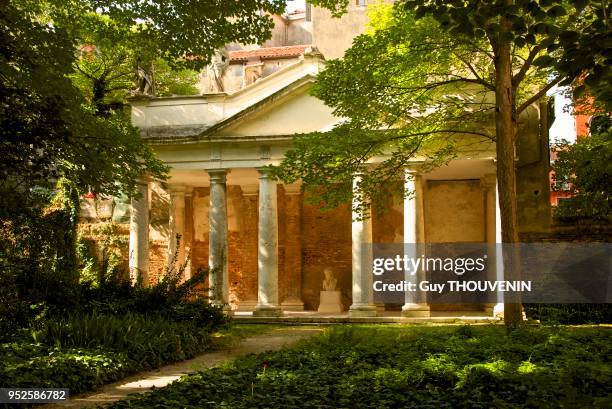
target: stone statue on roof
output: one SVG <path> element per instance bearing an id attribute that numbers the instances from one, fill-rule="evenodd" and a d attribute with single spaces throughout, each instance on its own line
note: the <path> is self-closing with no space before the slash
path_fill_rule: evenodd
<path id="1" fill-rule="evenodd" d="M 224 92 L 223 77 L 225 71 L 229 65 L 229 55 L 226 50 L 222 48 L 215 51 L 215 52 L 211 58 L 211 62 L 207 67 L 207 74 L 212 92 Z"/>
<path id="2" fill-rule="evenodd" d="M 140 58 L 137 60 L 136 75 L 137 89 L 133 92 L 137 95 L 155 96 L 155 88 L 152 73 L 147 71 L 142 67 Z"/>

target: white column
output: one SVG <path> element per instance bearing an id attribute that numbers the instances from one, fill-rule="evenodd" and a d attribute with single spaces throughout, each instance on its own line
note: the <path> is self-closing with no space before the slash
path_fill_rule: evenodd
<path id="1" fill-rule="evenodd" d="M 368 214 L 366 219 L 362 218 L 362 214 L 353 209 L 352 215 L 352 304 L 349 309 L 349 317 L 372 317 L 377 315 L 376 307 L 373 302 L 373 280 L 371 268 L 372 264 L 372 230 L 371 219 Z M 356 189 L 361 180 L 360 176 L 355 176 L 353 183 L 354 190 Z M 353 199 L 353 208 L 358 205 L 356 196 L 354 194 Z"/>
<path id="2" fill-rule="evenodd" d="M 275 179 L 271 176 L 269 168 L 259 168 L 259 214 L 258 237 L 258 303 L 253 314 L 257 316 L 281 316 L 281 310 L 279 303 L 278 278 L 278 236 L 277 203 L 277 184 Z"/>
<path id="3" fill-rule="evenodd" d="M 217 170 L 208 170 L 210 178 L 210 196 L 209 219 L 209 264 L 210 274 L 209 281 L 211 288 L 211 298 L 212 302 L 218 305 L 223 305 L 226 310 L 229 311 L 229 281 L 227 257 L 228 249 L 228 244 L 227 240 L 228 234 L 227 205 L 226 190 L 226 181 L 227 169 L 219 169 Z"/>
<path id="4" fill-rule="evenodd" d="M 168 265 L 174 261 L 174 268 L 178 269 L 182 268 L 185 261 L 185 188 L 181 185 L 171 185 L 169 191 L 170 200 L 169 201 L 169 224 L 168 247 Z"/>
<path id="5" fill-rule="evenodd" d="M 130 279 L 132 283 L 136 283 L 141 279 L 144 286 L 148 285 L 149 251 L 149 191 L 148 180 L 137 180 L 136 190 L 139 197 L 131 199 L 130 226 L 129 249 L 129 261 Z"/>
<path id="6" fill-rule="evenodd" d="M 418 258 L 424 250 L 423 246 L 424 240 L 423 199 L 422 177 L 413 169 L 405 169 L 404 187 L 406 191 L 413 192 L 409 197 L 404 198 L 404 251 L 407 256 L 411 258 Z M 422 291 L 405 291 L 405 303 L 402 308 L 402 315 L 412 317 L 430 317 L 430 308 L 426 301 L 426 293 Z M 410 271 L 406 271 L 405 280 L 416 284 L 418 289 L 418 283 L 426 279 L 424 270 L 421 269 L 414 274 Z"/>
<path id="7" fill-rule="evenodd" d="M 497 239 L 496 220 L 497 207 L 496 186 L 496 174 L 486 174 L 481 180 L 481 185 L 485 194 L 485 240 L 487 247 L 488 266 L 486 280 L 495 281 L 497 272 L 496 261 L 497 254 L 496 243 Z M 489 294 L 485 307 L 485 312 L 492 316 L 496 303 Z"/>
<path id="8" fill-rule="evenodd" d="M 191 266 L 192 252 L 193 230 L 193 188 L 188 188 L 185 192 L 185 212 L 184 214 L 185 220 L 183 240 L 184 244 L 184 252 L 186 261 L 184 275 L 185 280 L 191 279 L 192 273 Z"/>
<path id="9" fill-rule="evenodd" d="M 499 186 L 496 178 L 495 191 L 495 232 L 496 250 L 495 254 L 496 276 L 496 281 L 504 281 L 504 271 L 503 248 L 501 216 L 499 201 Z M 493 311 L 496 316 L 504 314 L 504 294 L 502 291 L 498 291 L 497 296 L 497 302 Z"/>

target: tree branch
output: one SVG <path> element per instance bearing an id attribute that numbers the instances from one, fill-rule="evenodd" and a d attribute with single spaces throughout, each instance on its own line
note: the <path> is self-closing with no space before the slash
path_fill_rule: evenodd
<path id="1" fill-rule="evenodd" d="M 88 78 L 92 80 L 95 80 L 96 78 L 86 72 L 81 68 L 77 62 L 75 62 L 74 65 L 77 70 L 81 73 Z"/>
<path id="2" fill-rule="evenodd" d="M 124 72 L 120 72 L 114 75 L 107 78 L 107 81 L 112 81 L 121 77 L 130 75 L 134 73 L 131 71 L 128 71 Z"/>
<path id="3" fill-rule="evenodd" d="M 392 95 L 402 95 L 406 93 L 421 90 L 425 92 L 429 91 L 438 87 L 455 83 L 461 82 L 478 84 L 479 85 L 485 85 L 480 80 L 471 78 L 459 77 L 452 79 L 430 83 L 428 84 L 426 83 L 420 86 L 410 87 L 405 87 L 390 85 L 384 85 L 384 87 L 400 90 L 403 92 L 398 92 Z"/>
<path id="4" fill-rule="evenodd" d="M 518 115 L 530 105 L 538 100 L 545 95 L 548 90 L 549 90 L 561 81 L 563 77 L 557 77 L 530 98 L 520 105 L 516 111 L 516 115 Z"/>
<path id="5" fill-rule="evenodd" d="M 467 134 L 479 136 L 486 138 L 490 140 L 495 140 L 492 136 L 486 133 L 478 131 L 474 131 L 454 129 L 443 129 L 439 130 L 435 130 L 424 132 L 419 132 L 397 135 L 399 136 L 389 138 L 385 141 L 397 140 L 409 137 L 422 136 L 444 133 L 455 134 L 461 133 L 462 134 Z"/>
<path id="6" fill-rule="evenodd" d="M 512 81 L 512 86 L 516 89 L 521 82 L 523 80 L 533 61 L 539 52 L 543 49 L 540 45 L 536 45 L 530 52 L 525 62 L 519 71 L 516 76 L 513 76 Z M 577 9 L 575 13 L 566 20 L 564 24 L 560 27 L 560 31 L 566 30 L 580 15 L 581 11 Z"/>
<path id="7" fill-rule="evenodd" d="M 464 58 L 457 55 L 457 58 L 463 62 L 468 68 L 480 83 L 482 85 L 489 89 L 494 91 L 495 89 L 494 85 L 484 80 L 477 72 L 473 66 L 469 61 L 464 59 Z"/>
<path id="8" fill-rule="evenodd" d="M 538 45 L 533 47 L 524 63 L 517 74 L 512 78 L 512 84 L 515 90 L 524 78 L 532 63 L 535 58 L 539 52 L 542 48 Z"/>

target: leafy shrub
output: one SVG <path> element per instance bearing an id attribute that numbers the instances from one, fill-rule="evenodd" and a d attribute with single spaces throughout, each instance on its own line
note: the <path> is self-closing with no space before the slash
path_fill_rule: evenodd
<path id="1" fill-rule="evenodd" d="M 112 352 L 107 350 L 74 348 L 63 349 L 56 347 L 51 347 L 38 343 L 14 342 L 0 345 L 0 377 L 2 386 L 6 386 L 23 388 L 30 387 L 68 388 L 72 394 L 95 388 L 104 384 L 121 378 L 138 369 L 137 363 L 129 359 L 125 353 Z"/>
<path id="2" fill-rule="evenodd" d="M 133 372 L 154 368 L 170 362 L 187 359 L 210 348 L 211 337 L 209 328 L 201 328 L 191 322 L 171 322 L 160 316 L 137 314 L 128 314 L 121 316 L 96 314 L 76 314 L 62 319 L 47 321 L 43 329 L 30 334 L 21 330 L 12 342 L 0 344 L 0 386 L 21 387 L 54 387 L 68 388 L 72 394 L 82 392 L 122 378 Z"/>
<path id="3" fill-rule="evenodd" d="M 147 287 L 140 285 L 132 285 L 128 282 L 111 280 L 99 286 L 84 285 L 82 294 L 84 301 L 80 311 L 91 314 L 121 315 L 135 313 L 160 316 L 171 322 L 189 322 L 202 329 L 215 330 L 229 323 L 229 317 L 224 314 L 221 307 L 210 304 L 207 294 L 207 290 L 202 287 L 208 273 L 206 270 L 200 270 L 189 279 L 181 283 L 182 269 L 170 269 L 157 284 Z"/>
<path id="4" fill-rule="evenodd" d="M 166 363 L 190 358 L 207 349 L 210 345 L 211 336 L 208 328 L 200 328 L 191 323 L 180 323 L 170 322 L 162 317 L 150 316 L 129 313 L 122 316 L 95 314 L 86 315 L 74 315 L 62 320 L 48 322 L 41 337 L 44 343 L 55 346 L 62 349 L 75 347 L 92 348 L 100 347 L 107 351 L 113 351 L 125 353 L 130 359 L 136 361 L 138 369 L 145 369 L 154 368 Z"/>
<path id="5" fill-rule="evenodd" d="M 560 186 L 572 193 L 572 200 L 561 202 L 555 210 L 555 216 L 563 220 L 577 220 L 581 218 L 609 221 L 612 209 L 612 188 L 610 181 L 612 174 L 610 163 L 612 159 L 612 116 L 604 114 L 593 116 L 590 126 L 590 137 L 581 140 L 575 144 L 565 142 L 557 147 L 558 157 L 553 166 L 555 173 L 555 187 Z"/>

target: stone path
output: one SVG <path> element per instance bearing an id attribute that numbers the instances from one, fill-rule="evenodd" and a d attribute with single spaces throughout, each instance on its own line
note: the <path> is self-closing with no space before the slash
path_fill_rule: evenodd
<path id="1" fill-rule="evenodd" d="M 251 353 L 258 353 L 273 350 L 278 350 L 296 343 L 301 340 L 320 333 L 324 330 L 319 327 L 307 327 L 297 326 L 273 329 L 269 332 L 246 338 L 224 350 L 205 353 L 190 360 L 180 362 L 162 367 L 156 370 L 141 372 L 114 383 L 106 385 L 97 391 L 75 396 L 60 404 L 50 405 L 44 405 L 43 408 L 60 408 L 71 407 L 76 408 L 89 407 L 114 402 L 125 398 L 128 394 L 147 392 L 153 385 L 157 388 L 164 387 L 183 376 L 203 369 L 210 368 Z"/>

